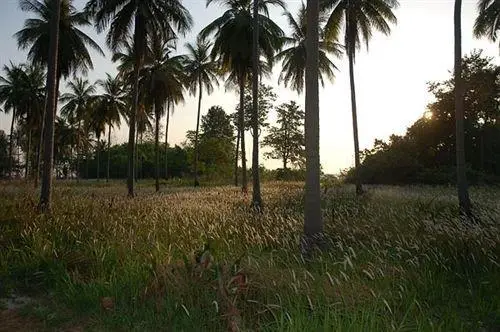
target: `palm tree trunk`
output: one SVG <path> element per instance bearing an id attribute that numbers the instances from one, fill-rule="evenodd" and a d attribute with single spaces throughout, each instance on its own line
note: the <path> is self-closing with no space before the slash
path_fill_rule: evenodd
<path id="1" fill-rule="evenodd" d="M 157 100 L 156 99 L 155 108 L 155 186 L 156 192 L 160 191 L 159 177 L 160 179 L 160 151 L 159 142 L 160 120 L 160 110 L 161 106 L 159 101 Z"/>
<path id="2" fill-rule="evenodd" d="M 80 180 L 80 138 L 81 122 L 82 121 L 78 120 L 77 132 L 76 153 L 76 170 L 77 184 Z"/>
<path id="3" fill-rule="evenodd" d="M 199 141 L 198 143 L 199 133 L 200 117 L 201 111 L 202 91 L 201 76 L 198 83 L 199 87 L 199 98 L 198 105 L 197 120 L 195 136 L 195 152 L 194 171 L 194 175 L 195 177 L 194 182 L 194 186 L 197 187 L 199 186 L 198 172 L 199 150 Z"/>
<path id="4" fill-rule="evenodd" d="M 462 0 L 455 0 L 454 22 L 455 34 L 455 104 L 456 112 L 455 116 L 456 120 L 456 152 L 457 174 L 457 188 L 460 214 L 472 218 L 472 209 L 468 191 L 468 187 L 465 168 L 465 156 L 464 119 L 464 84 L 462 76 L 462 49 L 461 14 Z"/>
<path id="5" fill-rule="evenodd" d="M 248 188 L 246 161 L 245 140 L 244 116 L 244 93 L 245 75 L 240 73 L 240 78 L 239 82 L 240 88 L 240 102 L 239 115 L 240 139 L 241 143 L 242 173 L 242 190 L 245 194 L 247 192 Z"/>
<path id="6" fill-rule="evenodd" d="M 47 75 L 51 79 L 47 79 L 48 84 L 46 97 L 47 97 L 45 113 L 45 121 L 46 125 L 44 137 L 43 170 L 41 192 L 39 207 L 42 213 L 50 212 L 51 208 L 52 178 L 54 149 L 54 123 L 57 107 L 57 93 L 58 95 L 57 73 L 59 37 L 59 24 L 55 24 L 51 26 L 51 32 L 49 52 L 49 57 Z M 55 0 L 56 11 L 55 12 L 55 22 L 59 22 L 61 13 L 61 0 Z"/>
<path id="7" fill-rule="evenodd" d="M 168 131 L 169 127 L 170 109 L 170 101 L 167 101 L 166 120 L 165 142 L 165 180 L 169 179 L 168 178 Z"/>
<path id="8" fill-rule="evenodd" d="M 253 82 L 253 108 L 252 117 L 253 139 L 252 164 L 252 181 L 253 185 L 252 198 L 252 206 L 258 211 L 262 211 L 263 207 L 260 184 L 259 153 L 259 125 L 258 120 L 259 106 L 258 99 L 259 77 L 259 15 L 258 8 L 259 2 L 258 0 L 254 0 L 253 7 L 253 74 L 252 78 Z"/>
<path id="9" fill-rule="evenodd" d="M 108 125 L 108 146 L 107 150 L 108 155 L 107 162 L 106 181 L 107 182 L 109 182 L 110 176 L 110 169 L 111 151 L 111 130 L 112 126 L 111 121 Z"/>
<path id="10" fill-rule="evenodd" d="M 16 115 L 16 109 L 14 108 L 12 112 L 12 118 L 10 130 L 9 147 L 9 168 L 8 166 L 9 174 L 9 178 L 12 178 L 13 160 L 13 137 L 14 127 Z"/>
<path id="11" fill-rule="evenodd" d="M 140 179 L 144 179 L 143 159 L 143 156 L 138 156 L 138 160 L 139 170 L 138 172 L 140 176 Z M 140 135 L 140 145 L 142 148 L 143 144 L 143 132 L 141 132 Z M 139 172 L 140 170 L 140 174 Z"/>
<path id="12" fill-rule="evenodd" d="M 351 92 L 352 119 L 353 127 L 354 144 L 355 160 L 355 176 L 356 194 L 361 195 L 363 192 L 361 178 L 359 173 L 360 169 L 360 157 L 359 140 L 358 131 L 357 110 L 356 95 L 354 73 L 354 55 L 355 51 L 354 44 L 354 33 L 351 29 L 350 21 L 349 16 L 349 8 L 346 12 L 346 23 L 347 27 L 346 29 L 348 45 L 347 46 L 347 51 L 349 63 L 350 88 Z"/>
<path id="13" fill-rule="evenodd" d="M 100 180 L 100 135 L 98 135 L 97 138 L 97 148 L 96 152 L 97 170 L 97 182 L 101 181 Z"/>
<path id="14" fill-rule="evenodd" d="M 29 167 L 31 159 L 31 151 L 32 135 L 32 131 L 33 130 L 29 129 L 28 134 L 27 150 L 26 154 L 25 167 L 25 179 L 28 180 L 29 178 Z"/>
<path id="15" fill-rule="evenodd" d="M 138 182 L 139 174 L 139 165 L 138 161 L 139 143 L 139 131 L 137 127 L 137 129 L 135 139 L 135 154 L 134 158 L 135 158 L 134 162 L 135 166 L 135 180 L 136 184 Z"/>
<path id="16" fill-rule="evenodd" d="M 239 152 L 240 138 L 240 134 L 239 125 L 237 128 L 237 137 L 236 146 L 235 157 L 234 174 L 235 186 L 238 187 L 239 185 L 238 168 Z"/>
<path id="17" fill-rule="evenodd" d="M 305 212 L 304 229 L 304 238 L 302 244 L 302 248 L 304 252 L 309 252 L 312 247 L 318 244 L 319 238 L 323 231 L 323 226 L 321 208 L 320 179 L 319 131 L 319 97 L 318 68 L 319 46 L 319 29 L 318 25 L 319 7 L 319 0 L 307 0 L 307 34 L 306 47 L 307 51 L 306 74 L 306 91 L 305 104 L 306 108 L 305 121 L 306 168 Z"/>

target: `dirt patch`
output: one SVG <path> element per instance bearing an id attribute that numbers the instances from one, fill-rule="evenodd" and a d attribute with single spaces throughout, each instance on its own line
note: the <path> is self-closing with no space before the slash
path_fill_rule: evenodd
<path id="1" fill-rule="evenodd" d="M 11 332 L 17 331 L 21 332 L 26 331 L 30 331 L 30 332 L 43 330 L 43 323 L 35 318 L 25 317 L 19 314 L 16 309 L 8 309 L 0 312 L 0 332 Z"/>

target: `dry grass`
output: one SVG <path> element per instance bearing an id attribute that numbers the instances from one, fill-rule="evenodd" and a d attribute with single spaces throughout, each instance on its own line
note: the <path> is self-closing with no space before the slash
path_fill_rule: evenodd
<path id="1" fill-rule="evenodd" d="M 264 188 L 265 213 L 256 215 L 249 208 L 249 197 L 243 196 L 237 188 L 219 187 L 198 189 L 174 188 L 157 195 L 145 187 L 141 187 L 139 196 L 132 200 L 125 198 L 123 184 L 99 185 L 58 183 L 54 196 L 54 211 L 52 217 L 40 216 L 35 212 L 36 196 L 29 187 L 4 183 L 0 188 L 0 282 L 0 296 L 15 290 L 45 298 L 43 309 L 31 310 L 49 329 L 68 320 L 86 317 L 92 322 L 87 329 L 126 330 L 268 330 L 272 331 L 333 330 L 493 330 L 500 328 L 500 229 L 500 190 L 493 188 L 476 188 L 472 192 L 481 224 L 471 225 L 457 219 L 453 187 L 373 187 L 365 197 L 356 198 L 351 187 L 336 187 L 324 195 L 324 217 L 329 249 L 308 261 L 299 255 L 299 242 L 303 225 L 303 193 L 301 183 L 265 183 Z M 101 304 L 103 298 L 111 304 L 104 310 Z"/>

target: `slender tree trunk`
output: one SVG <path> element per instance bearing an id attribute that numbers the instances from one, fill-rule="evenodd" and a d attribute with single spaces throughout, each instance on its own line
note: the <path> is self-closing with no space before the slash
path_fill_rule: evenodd
<path id="1" fill-rule="evenodd" d="M 309 252 L 312 247 L 318 244 L 321 235 L 323 231 L 323 225 L 321 209 L 320 176 L 319 131 L 320 133 L 319 112 L 319 87 L 318 83 L 319 31 L 318 23 L 319 9 L 319 0 L 307 0 L 307 34 L 306 47 L 307 51 L 306 74 L 306 92 L 305 103 L 306 107 L 305 122 L 306 167 L 305 217 L 304 226 L 304 238 L 302 244 L 302 248 L 305 253 Z"/>
<path id="2" fill-rule="evenodd" d="M 145 23 L 139 14 L 140 13 L 136 13 L 135 20 L 134 42 L 136 50 L 134 69 L 134 102 L 131 114 L 130 115 L 129 127 L 128 156 L 128 174 L 127 181 L 128 197 L 135 197 L 134 188 L 134 182 L 135 168 L 134 157 L 136 152 L 135 147 L 136 118 L 139 102 L 139 80 L 140 70 L 142 66 L 144 40 L 141 32 L 145 30 Z"/>
<path id="3" fill-rule="evenodd" d="M 57 95 L 58 93 L 57 74 L 59 34 L 60 24 L 51 25 L 48 68 L 47 75 L 51 79 L 47 79 L 48 84 L 47 89 L 46 100 L 45 121 L 46 125 L 44 138 L 43 169 L 41 192 L 39 206 L 41 213 L 50 213 L 51 209 L 52 180 L 54 147 L 54 123 L 57 107 Z M 55 22 L 59 23 L 61 11 L 61 0 L 55 0 L 56 11 L 55 14 Z"/>
<path id="4" fill-rule="evenodd" d="M 134 160 L 135 168 L 135 180 L 136 184 L 138 182 L 139 174 L 139 163 L 138 159 L 139 149 L 139 132 L 138 128 L 137 128 L 135 140 L 135 162 Z"/>
<path id="5" fill-rule="evenodd" d="M 79 183 L 80 179 L 80 138 L 81 122 L 82 121 L 78 120 L 77 130 L 76 155 L 76 171 L 77 183 Z"/>
<path id="6" fill-rule="evenodd" d="M 8 166 L 9 172 L 9 178 L 12 178 L 13 164 L 13 142 L 14 138 L 13 137 L 14 127 L 16 116 L 16 109 L 14 108 L 12 112 L 12 118 L 10 130 L 9 147 L 9 168 Z"/>
<path id="7" fill-rule="evenodd" d="M 170 109 L 170 101 L 167 101 L 166 122 L 165 141 L 165 180 L 168 180 L 168 131 L 169 127 Z"/>
<path id="8" fill-rule="evenodd" d="M 28 180 L 29 178 L 29 174 L 30 168 L 29 168 L 31 157 L 31 152 L 32 134 L 32 130 L 30 129 L 29 128 L 28 135 L 27 150 L 25 164 L 25 179 Z"/>
<path id="9" fill-rule="evenodd" d="M 140 168 L 140 179 L 144 179 L 143 161 L 143 156 L 140 156 L 140 158 L 138 160 Z M 141 132 L 140 137 L 140 145 L 142 148 L 143 144 L 143 132 Z"/>
<path id="10" fill-rule="evenodd" d="M 160 175 L 160 156 L 159 137 L 160 125 L 161 103 L 157 100 L 155 100 L 155 186 L 156 192 L 160 192 L 160 185 L 159 181 Z"/>
<path id="11" fill-rule="evenodd" d="M 245 138 L 244 117 L 244 95 L 245 75 L 240 73 L 239 86 L 240 84 L 240 103 L 239 116 L 240 138 L 241 145 L 242 173 L 242 190 L 245 194 L 248 189 L 247 171 L 246 164 Z"/>
<path id="12" fill-rule="evenodd" d="M 97 166 L 97 182 L 101 181 L 100 180 L 100 135 L 98 135 L 97 138 L 97 148 L 96 152 Z"/>
<path id="13" fill-rule="evenodd" d="M 111 130 L 112 128 L 111 121 L 108 125 L 108 142 L 107 155 L 108 153 L 107 160 L 107 166 L 106 177 L 106 181 L 108 184 L 110 177 L 110 169 L 111 151 Z"/>
<path id="14" fill-rule="evenodd" d="M 363 192 L 362 183 L 360 175 L 360 156 L 359 141 L 358 128 L 357 111 L 356 92 L 355 88 L 354 67 L 354 57 L 355 53 L 354 40 L 354 31 L 351 30 L 355 27 L 350 24 L 350 12 L 349 8 L 346 12 L 346 29 L 348 45 L 347 46 L 347 52 L 349 63 L 350 88 L 351 92 L 352 119 L 353 129 L 354 142 L 355 162 L 355 176 L 356 194 L 361 195 Z"/>
<path id="15" fill-rule="evenodd" d="M 194 173 L 195 177 L 194 182 L 194 186 L 197 187 L 201 184 L 199 184 L 198 172 L 199 152 L 199 130 L 200 120 L 201 108 L 202 94 L 202 90 L 201 77 L 200 77 L 198 82 L 199 88 L 199 97 L 198 106 L 197 119 L 195 137 L 195 152 Z"/>
<path id="16" fill-rule="evenodd" d="M 456 112 L 455 116 L 456 120 L 456 152 L 457 174 L 457 188 L 459 203 L 460 214 L 472 218 L 472 209 L 468 191 L 468 187 L 465 168 L 465 149 L 464 126 L 464 84 L 462 76 L 462 47 L 461 16 L 462 0 L 455 0 L 454 22 L 455 28 L 455 104 Z"/>
<path id="17" fill-rule="evenodd" d="M 238 168 L 239 153 L 240 137 L 240 131 L 239 126 L 238 124 L 237 131 L 237 137 L 236 146 L 235 157 L 234 174 L 235 186 L 238 187 L 239 185 L 239 178 L 238 173 L 239 175 Z"/>
<path id="18" fill-rule="evenodd" d="M 258 121 L 259 105 L 258 95 L 259 83 L 259 61 L 260 63 L 259 54 L 259 11 L 258 13 L 259 4 L 259 0 L 254 0 L 253 5 L 253 42 L 252 46 L 253 50 L 253 70 L 252 81 L 253 85 L 252 90 L 253 98 L 252 122 L 253 136 L 252 165 L 252 182 L 253 186 L 252 197 L 252 207 L 259 211 L 263 211 L 263 205 L 261 193 L 260 182 L 259 155 L 259 125 Z"/>

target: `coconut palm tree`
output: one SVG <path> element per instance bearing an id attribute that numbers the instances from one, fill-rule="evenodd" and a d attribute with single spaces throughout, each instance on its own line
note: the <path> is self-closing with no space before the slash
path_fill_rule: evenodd
<path id="1" fill-rule="evenodd" d="M 77 179 L 79 179 L 80 153 L 81 130 L 83 121 L 89 106 L 89 101 L 92 99 L 96 89 L 95 85 L 90 83 L 87 79 L 77 78 L 75 80 L 68 83 L 67 87 L 70 92 L 65 93 L 60 97 L 60 101 L 66 104 L 61 109 L 61 115 L 67 119 L 69 124 L 73 127 L 76 125 L 76 166 L 75 164 L 76 169 Z"/>
<path id="2" fill-rule="evenodd" d="M 454 19 L 454 39 L 455 53 L 454 57 L 455 65 L 454 69 L 455 89 L 455 101 L 456 141 L 456 152 L 457 174 L 457 190 L 459 202 L 459 206 L 460 214 L 472 218 L 472 208 L 469 196 L 465 167 L 465 149 L 464 126 L 464 104 L 465 88 L 462 73 L 462 23 L 461 19 L 462 9 L 462 0 L 455 0 Z"/>
<path id="3" fill-rule="evenodd" d="M 160 172 L 160 148 L 159 143 L 160 121 L 165 112 L 165 105 L 169 99 L 173 94 L 182 94 L 185 77 L 183 66 L 184 56 L 179 56 L 171 57 L 171 53 L 175 50 L 176 44 L 176 38 L 170 38 L 164 42 L 159 35 L 154 35 L 151 41 L 151 51 L 150 62 L 146 65 L 144 70 L 141 74 L 145 91 L 146 104 L 154 108 L 155 126 L 155 186 L 157 193 L 160 188 L 159 184 Z"/>
<path id="4" fill-rule="evenodd" d="M 303 92 L 304 86 L 306 63 L 306 52 L 307 16 L 306 7 L 303 2 L 295 18 L 289 11 L 284 13 L 288 21 L 289 27 L 291 31 L 291 35 L 284 38 L 285 49 L 276 55 L 275 59 L 282 62 L 282 69 L 279 78 L 279 83 L 284 83 L 285 87 L 290 87 L 299 94 Z M 323 27 L 327 20 L 327 16 L 324 12 L 319 14 L 319 60 L 319 79 L 323 87 L 326 76 L 331 82 L 335 77 L 335 72 L 339 68 L 329 59 L 329 54 L 340 57 L 343 51 L 342 46 L 334 42 L 327 42 L 325 39 L 325 31 Z"/>
<path id="5" fill-rule="evenodd" d="M 198 143 L 201 108 L 202 97 L 204 88 L 209 96 L 213 91 L 214 85 L 218 85 L 217 72 L 218 74 L 217 62 L 210 58 L 210 49 L 212 44 L 198 36 L 196 44 L 187 43 L 186 47 L 188 51 L 185 67 L 188 76 L 186 84 L 189 88 L 190 93 L 194 95 L 198 92 L 198 106 L 196 127 L 195 136 L 195 150 L 194 173 L 195 177 L 194 184 L 195 187 L 199 186 L 198 169 L 199 150 Z"/>
<path id="6" fill-rule="evenodd" d="M 91 25 L 87 14 L 83 12 L 78 12 L 72 4 L 73 0 L 20 0 L 21 10 L 33 13 L 37 17 L 26 20 L 24 27 L 15 34 L 20 49 L 28 49 L 28 59 L 33 63 L 47 67 L 50 60 L 50 44 L 52 28 L 59 21 L 58 36 L 59 40 L 57 54 L 56 83 L 55 92 L 57 96 L 61 77 L 67 78 L 71 74 L 79 71 L 84 72 L 94 68 L 88 48 L 96 50 L 99 54 L 104 55 L 100 47 L 87 35 L 78 28 Z M 42 124 L 42 131 L 45 132 L 44 125 L 52 125 L 45 123 L 45 109 Z M 38 172 L 35 172 L 35 186 L 38 181 Z M 40 158 L 37 162 L 37 169 L 40 168 Z M 47 85 L 49 89 L 49 75 L 47 75 Z M 57 97 L 55 106 L 57 110 Z"/>
<path id="7" fill-rule="evenodd" d="M 105 131 L 109 120 L 108 115 L 109 110 L 108 106 L 107 99 L 104 95 L 95 95 L 90 101 L 87 111 L 87 115 L 88 127 L 95 136 L 96 140 L 96 150 L 97 172 L 97 181 L 101 180 L 100 179 L 100 168 L 101 136 Z"/>
<path id="8" fill-rule="evenodd" d="M 477 38 L 486 37 L 495 42 L 500 40 L 500 36 L 498 32 L 500 31 L 500 2 L 496 0 L 479 0 L 478 7 L 479 14 L 475 22 L 474 29 L 474 34 Z"/>
<path id="9" fill-rule="evenodd" d="M 72 73 L 81 72 L 85 73 L 89 70 L 93 69 L 93 63 L 89 51 L 89 47 L 104 56 L 103 52 L 97 43 L 95 42 L 79 28 L 91 26 L 87 13 L 77 11 L 73 4 L 73 0 L 20 0 L 20 6 L 22 10 L 33 13 L 36 17 L 31 19 L 26 20 L 24 27 L 14 35 L 18 42 L 18 46 L 22 49 L 29 49 L 28 54 L 28 59 L 36 64 L 47 66 L 49 53 L 50 28 L 55 22 L 59 21 L 59 40 L 57 77 L 58 83 L 61 77 L 68 78 Z M 57 7 L 60 9 L 60 19 L 57 20 L 55 15 Z"/>
<path id="10" fill-rule="evenodd" d="M 355 90 L 354 71 L 355 53 L 361 47 L 361 42 L 365 42 L 367 46 L 374 32 L 379 31 L 388 36 L 391 31 L 390 23 L 397 24 L 397 19 L 393 12 L 399 5 L 399 0 L 322 0 L 322 9 L 327 10 L 331 10 L 326 26 L 326 37 L 329 42 L 336 42 L 339 38 L 341 27 L 344 26 L 344 35 L 345 46 L 349 62 L 349 68 L 353 125 L 354 146 L 355 154 L 355 167 L 357 172 L 359 170 L 360 162 L 359 140 L 357 118 L 356 92 Z M 361 180 L 358 174 L 356 176 L 356 194 L 362 194 L 363 190 Z"/>
<path id="11" fill-rule="evenodd" d="M 308 252 L 323 231 L 323 226 L 321 210 L 320 177 L 319 134 L 319 47 L 319 0 L 307 0 L 307 22 L 306 49 L 307 53 L 306 74 L 305 82 L 306 86 L 305 101 L 305 134 L 306 156 L 306 180 L 305 203 L 304 238 L 302 243 L 303 251 Z"/>
<path id="12" fill-rule="evenodd" d="M 127 110 L 127 105 L 125 99 L 125 94 L 122 86 L 122 82 L 118 77 L 113 77 L 109 74 L 106 74 L 106 79 L 97 81 L 97 83 L 105 91 L 100 96 L 100 102 L 103 103 L 102 107 L 105 113 L 105 117 L 108 127 L 107 131 L 108 135 L 107 145 L 108 155 L 106 175 L 106 182 L 109 182 L 110 169 L 111 133 L 112 130 L 115 126 L 119 128 L 120 124 L 121 116 L 126 116 Z"/>
<path id="13" fill-rule="evenodd" d="M 242 159 L 242 191 L 247 192 L 246 158 L 244 128 L 244 88 L 253 67 L 253 50 L 252 45 L 254 26 L 252 10 L 252 0 L 207 0 L 207 6 L 215 2 L 222 4 L 227 8 L 223 15 L 216 19 L 200 32 L 201 39 L 213 36 L 214 41 L 211 54 L 213 58 L 217 58 L 223 72 L 230 73 L 238 82 L 240 97 L 239 122 Z M 280 27 L 270 19 L 268 9 L 269 5 L 282 4 L 280 0 L 259 0 L 258 4 L 260 13 L 258 17 L 259 29 L 259 51 L 268 63 L 272 65 L 275 52 L 281 48 L 281 41 L 284 34 Z"/>
<path id="14" fill-rule="evenodd" d="M 18 112 L 23 104 L 23 100 L 26 90 L 25 77 L 25 73 L 22 65 L 15 65 L 10 62 L 10 67 L 6 65 L 2 68 L 6 75 L 0 77 L 0 103 L 4 103 L 4 111 L 7 115 L 12 110 L 12 117 L 10 131 L 9 144 L 8 169 L 9 176 L 12 176 L 12 170 L 13 162 L 12 158 L 13 148 L 13 140 L 14 126 L 16 121 L 19 117 Z"/>
<path id="15" fill-rule="evenodd" d="M 126 40 L 133 25 L 133 37 L 135 53 L 133 106 L 130 113 L 129 126 L 128 157 L 128 172 L 127 187 L 129 196 L 134 196 L 134 154 L 136 121 L 139 105 L 139 77 L 143 64 L 147 40 L 149 40 L 152 34 L 160 34 L 163 40 L 174 36 L 178 33 L 185 34 L 192 27 L 192 20 L 191 16 L 180 0 L 144 0 L 140 1 L 132 0 L 113 1 L 103 0 L 89 0 L 85 9 L 94 16 L 95 21 L 98 32 L 102 32 L 110 25 L 107 40 L 108 46 L 115 52 Z"/>

